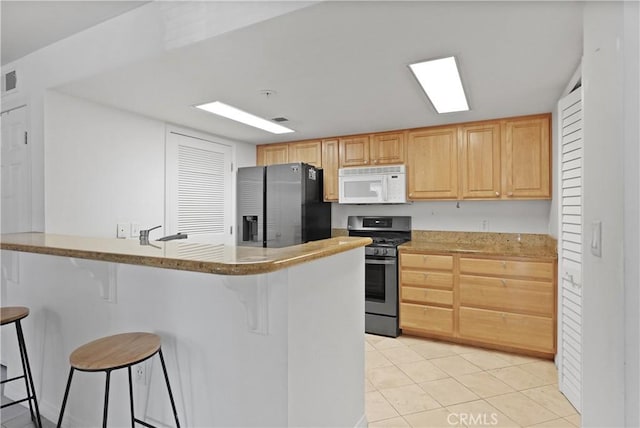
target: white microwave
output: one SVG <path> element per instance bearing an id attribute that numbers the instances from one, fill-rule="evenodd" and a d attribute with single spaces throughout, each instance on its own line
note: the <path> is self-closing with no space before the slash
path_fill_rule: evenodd
<path id="1" fill-rule="evenodd" d="M 406 171 L 404 165 L 391 165 L 393 166 L 370 167 L 361 167 L 339 168 L 339 203 L 346 204 L 393 204 L 406 203 Z"/>

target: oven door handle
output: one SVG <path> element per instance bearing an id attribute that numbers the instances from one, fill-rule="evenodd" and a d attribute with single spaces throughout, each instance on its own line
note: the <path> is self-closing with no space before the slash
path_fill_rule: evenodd
<path id="1" fill-rule="evenodd" d="M 365 264 L 372 264 L 385 265 L 389 265 L 396 264 L 397 263 L 396 259 L 387 259 L 383 260 L 373 259 L 365 259 Z"/>

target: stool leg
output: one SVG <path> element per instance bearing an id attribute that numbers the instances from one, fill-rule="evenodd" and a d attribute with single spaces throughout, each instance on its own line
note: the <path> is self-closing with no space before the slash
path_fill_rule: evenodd
<path id="1" fill-rule="evenodd" d="M 107 428 L 108 405 L 109 397 L 110 374 L 112 372 L 109 370 L 107 370 L 106 373 L 105 398 L 104 400 L 103 419 L 103 428 Z"/>
<path id="2" fill-rule="evenodd" d="M 132 375 L 131 370 L 131 366 L 126 367 L 128 371 L 129 391 L 130 404 L 131 420 L 131 428 L 135 428 L 134 404 L 133 399 Z"/>
<path id="3" fill-rule="evenodd" d="M 26 376 L 25 383 L 27 390 L 27 394 L 29 398 L 29 404 L 32 421 L 34 418 L 34 414 L 33 409 L 35 406 L 35 414 L 37 421 L 38 427 L 42 428 L 42 424 L 38 405 L 31 371 L 22 329 L 20 320 L 16 320 L 16 326 L 19 345 L 23 367 L 23 372 Z M 33 403 L 33 407 L 32 406 L 31 400 Z"/>
<path id="4" fill-rule="evenodd" d="M 70 370 L 68 380 L 66 387 L 62 405 L 61 408 L 59 418 L 57 424 L 57 428 L 61 428 L 61 426 L 65 409 L 71 384 L 74 371 L 74 367 L 71 367 Z"/>
<path id="5" fill-rule="evenodd" d="M 165 363 L 161 349 L 159 349 L 159 355 L 166 383 L 168 390 L 170 400 L 177 428 L 180 428 L 177 412 L 172 392 Z"/>

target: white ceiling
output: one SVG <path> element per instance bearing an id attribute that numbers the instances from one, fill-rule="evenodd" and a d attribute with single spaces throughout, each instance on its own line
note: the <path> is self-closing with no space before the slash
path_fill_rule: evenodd
<path id="1" fill-rule="evenodd" d="M 261 143 L 424 126 L 552 111 L 565 86 L 579 63 L 582 52 L 582 4 L 571 2 L 382 2 L 334 2 L 325 2 L 225 34 L 84 80 L 71 83 L 57 89 L 66 93 L 159 119 L 246 142 Z M 456 54 L 472 111 L 437 115 L 407 67 L 410 62 Z M 284 124 L 298 132 L 281 136 L 273 135 L 194 109 L 192 105 L 219 100 L 267 118 L 283 116 L 290 120 Z M 259 92 L 265 89 L 275 90 L 276 94 L 267 98 Z"/>
<path id="2" fill-rule="evenodd" d="M 149 1 L 29 1 L 25 0 L 17 1 L 2 0 L 0 3 L 1 15 L 1 64 L 4 65 L 48 45 L 107 20 L 148 2 Z"/>

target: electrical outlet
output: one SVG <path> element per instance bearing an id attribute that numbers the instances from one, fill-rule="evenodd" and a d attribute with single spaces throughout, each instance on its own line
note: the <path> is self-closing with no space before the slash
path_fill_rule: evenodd
<path id="1" fill-rule="evenodd" d="M 487 232 L 485 231 L 489 231 L 489 221 L 486 219 L 482 219 L 480 223 L 480 231 Z"/>
<path id="2" fill-rule="evenodd" d="M 128 235 L 130 227 L 129 224 L 125 223 L 118 223 L 117 226 L 117 238 L 126 238 Z"/>
<path id="3" fill-rule="evenodd" d="M 147 385 L 147 375 L 146 364 L 142 363 L 135 366 L 135 382 L 142 385 Z"/>

